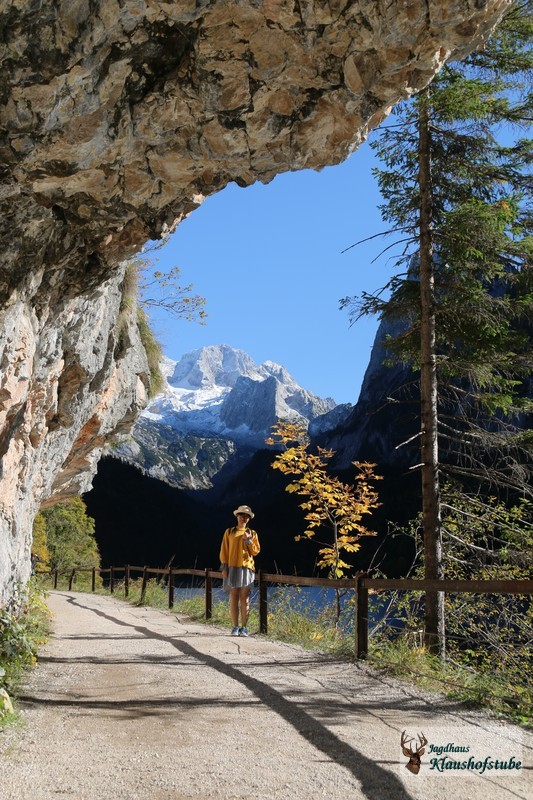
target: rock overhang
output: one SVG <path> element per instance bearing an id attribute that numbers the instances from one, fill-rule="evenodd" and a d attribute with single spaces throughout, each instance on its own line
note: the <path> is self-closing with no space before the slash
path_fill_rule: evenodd
<path id="1" fill-rule="evenodd" d="M 345 159 L 400 99 L 423 88 L 447 59 L 460 57 L 483 42 L 511 2 L 507 0 L 260 0 L 61 0 L 46 4 L 30 0 L 0 0 L 0 604 L 11 601 L 30 572 L 31 525 L 39 506 L 87 489 L 103 444 L 118 432 L 131 428 L 146 398 L 147 364 L 134 317 L 123 319 L 121 296 L 125 260 L 148 240 L 164 235 L 211 194 L 233 181 L 242 186 L 269 181 L 280 172 L 331 165 Z"/>
<path id="2" fill-rule="evenodd" d="M 24 264 L 53 257 L 47 271 L 58 270 L 67 281 L 74 265 L 82 265 L 88 283 L 99 280 L 108 267 L 127 256 L 150 238 L 158 238 L 198 205 L 202 198 L 234 180 L 243 187 L 255 181 L 269 182 L 278 172 L 331 165 L 345 158 L 398 100 L 422 88 L 448 58 L 459 56 L 481 42 L 509 3 L 505 0 L 400 0 L 389 2 L 336 0 L 307 2 L 198 0 L 177 3 L 160 0 L 70 0 L 46 8 L 19 0 L 0 18 L 4 30 L 1 126 L 5 132 L 2 148 L 4 198 L 10 213 L 4 217 L 12 243 L 23 225 L 12 218 L 18 211 L 25 221 L 24 234 L 6 255 L 11 257 L 10 277 L 3 282 L 4 297 L 28 271 L 16 256 L 22 251 Z"/>

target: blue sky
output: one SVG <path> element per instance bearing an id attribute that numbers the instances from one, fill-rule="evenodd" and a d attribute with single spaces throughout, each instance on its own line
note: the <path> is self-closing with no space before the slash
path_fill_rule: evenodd
<path id="1" fill-rule="evenodd" d="M 163 248 L 154 254 L 162 271 L 178 264 L 183 284 L 194 283 L 193 292 L 206 297 L 206 325 L 174 319 L 160 312 L 149 314 L 165 354 L 177 361 L 186 352 L 207 345 L 225 343 L 244 350 L 258 363 L 268 359 L 281 363 L 301 385 L 319 395 L 332 397 L 338 402 L 356 402 L 378 322 L 367 318 L 350 327 L 347 313 L 339 311 L 339 298 L 382 287 L 392 267 L 386 256 L 370 263 L 387 242 L 380 238 L 342 254 L 342 250 L 360 239 L 385 230 L 377 207 L 381 200 L 370 168 L 376 163 L 367 143 L 342 164 L 321 170 L 282 174 L 266 186 L 259 183 L 244 189 L 232 184 L 208 199 L 182 223 Z"/>

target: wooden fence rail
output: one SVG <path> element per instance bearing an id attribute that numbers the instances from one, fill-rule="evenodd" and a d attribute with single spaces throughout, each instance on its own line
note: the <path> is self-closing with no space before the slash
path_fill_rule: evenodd
<path id="1" fill-rule="evenodd" d="M 261 572 L 257 574 L 260 634 L 268 634 L 268 584 L 352 589 L 355 593 L 354 628 L 354 650 L 356 658 L 365 659 L 368 651 L 368 591 L 382 591 L 399 590 L 424 592 L 428 590 L 450 593 L 512 594 L 533 595 L 533 580 L 491 580 L 377 579 L 371 578 L 365 573 L 360 573 L 349 579 L 332 579 L 281 575 Z M 119 567 L 99 568 L 78 568 L 49 572 L 37 571 L 37 574 L 46 575 L 53 578 L 53 586 L 57 589 L 59 575 L 68 575 L 69 587 L 71 591 L 77 573 L 90 572 L 92 576 L 91 587 L 94 592 L 96 587 L 96 574 L 109 576 L 109 591 L 114 593 L 117 574 L 124 574 L 123 583 L 125 597 L 129 596 L 131 573 L 142 573 L 140 603 L 144 602 L 149 576 L 165 577 L 168 585 L 168 607 L 174 607 L 175 576 L 190 576 L 204 579 L 205 592 L 205 619 L 212 619 L 213 579 L 222 579 L 222 573 L 212 569 L 153 568 L 145 566 L 124 565 Z"/>

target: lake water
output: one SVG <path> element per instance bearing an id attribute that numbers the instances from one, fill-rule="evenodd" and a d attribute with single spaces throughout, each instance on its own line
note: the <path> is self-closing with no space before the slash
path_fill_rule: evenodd
<path id="1" fill-rule="evenodd" d="M 302 587 L 281 586 L 267 588 L 269 613 L 283 610 L 287 611 L 294 610 L 312 619 L 316 619 L 330 610 L 334 612 L 336 601 L 336 593 L 334 589 L 323 587 Z M 341 605 L 341 626 L 348 632 L 353 630 L 354 606 L 354 590 L 342 590 Z M 194 597 L 204 598 L 205 590 L 201 587 L 176 587 L 174 596 L 176 602 Z M 228 603 L 228 594 L 220 587 L 213 587 L 213 605 L 219 602 Z M 258 589 L 254 585 L 250 598 L 251 606 L 257 608 L 258 604 Z M 377 615 L 370 612 L 370 623 L 377 619 Z"/>
<path id="2" fill-rule="evenodd" d="M 320 614 L 325 608 L 334 604 L 336 600 L 335 590 L 325 587 L 300 587 L 283 586 L 279 587 L 267 587 L 268 605 L 284 602 L 289 603 L 292 607 L 307 611 L 312 614 Z M 175 601 L 205 596 L 205 591 L 203 587 L 175 587 Z M 229 595 L 220 587 L 213 587 L 213 603 L 222 602 L 227 602 Z M 258 588 L 254 585 L 250 597 L 251 604 L 258 603 Z M 343 598 L 343 605 L 353 598 L 353 591 L 347 590 Z"/>

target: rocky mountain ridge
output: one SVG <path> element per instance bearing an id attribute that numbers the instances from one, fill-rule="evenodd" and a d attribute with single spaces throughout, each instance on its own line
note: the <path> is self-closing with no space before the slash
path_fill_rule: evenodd
<path id="1" fill-rule="evenodd" d="M 299 385 L 283 366 L 269 360 L 258 366 L 246 352 L 225 345 L 203 347 L 186 354 L 177 362 L 165 358 L 161 368 L 167 382 L 163 390 L 142 413 L 129 439 L 114 449 L 113 454 L 139 467 L 150 476 L 162 478 L 173 485 L 189 489 L 211 488 L 213 481 L 221 481 L 221 473 L 224 468 L 226 478 L 242 467 L 255 451 L 265 447 L 265 440 L 277 420 L 286 419 L 328 430 L 328 418 L 337 422 L 342 416 L 332 398 L 322 399 Z M 342 407 L 345 417 L 352 408 L 347 404 Z"/>

